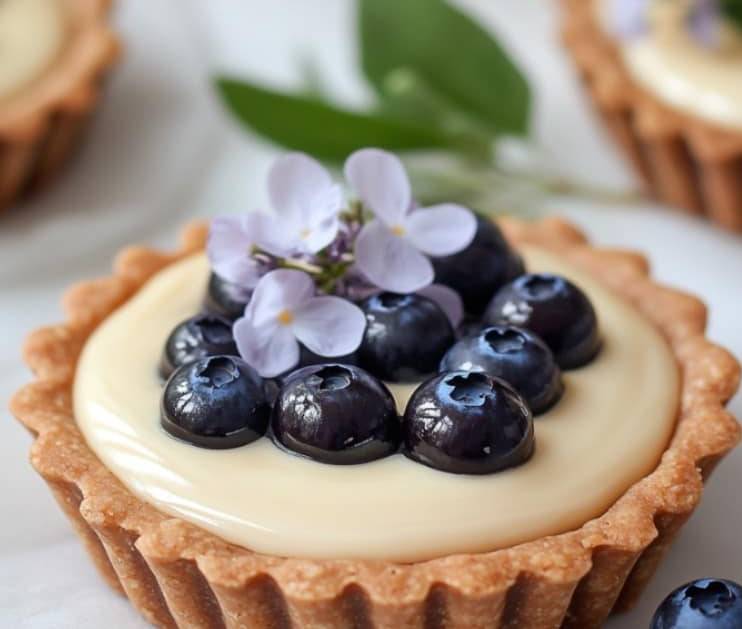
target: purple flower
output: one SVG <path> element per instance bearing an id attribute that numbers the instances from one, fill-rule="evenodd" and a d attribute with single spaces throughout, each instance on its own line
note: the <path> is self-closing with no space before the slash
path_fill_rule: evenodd
<path id="1" fill-rule="evenodd" d="M 719 0 L 695 0 L 689 18 L 689 29 L 693 36 L 703 45 L 709 47 L 716 47 L 719 43 L 719 38 L 721 22 L 723 18 L 722 12 Z"/>
<path id="2" fill-rule="evenodd" d="M 216 218 L 212 221 L 207 248 L 213 270 L 225 280 L 253 288 L 267 268 L 253 255 L 256 248 L 279 257 L 316 253 L 332 242 L 338 232 L 339 214 L 343 200 L 340 186 L 333 182 L 328 172 L 315 160 L 301 153 L 289 153 L 276 160 L 268 175 L 268 193 L 275 215 L 258 212 Z"/>
<path id="3" fill-rule="evenodd" d="M 321 250 L 331 243 L 337 234 L 339 223 L 339 213 L 343 204 L 342 188 L 333 182 L 329 172 L 315 160 L 304 153 L 289 153 L 276 160 L 268 175 L 268 189 L 269 197 L 282 231 L 284 244 L 275 255 L 284 255 L 286 249 L 301 253 L 312 254 Z"/>
<path id="4" fill-rule="evenodd" d="M 314 283 L 310 276 L 302 271 L 279 269 L 264 275 L 257 284 L 243 316 L 235 322 L 233 329 L 238 350 L 243 359 L 250 364 L 264 377 L 274 377 L 289 370 L 298 363 L 300 354 L 299 342 L 318 355 L 329 357 L 346 355 L 355 351 L 361 343 L 366 323 L 365 316 L 357 306 L 342 298 L 330 296 L 316 296 Z"/>
<path id="5" fill-rule="evenodd" d="M 265 269 L 264 264 L 252 254 L 255 247 L 277 249 L 265 245 L 269 243 L 281 243 L 281 233 L 273 217 L 260 213 L 254 212 L 245 214 L 218 217 L 212 220 L 207 245 L 207 254 L 214 272 L 225 280 L 252 289 L 257 283 Z"/>
<path id="6" fill-rule="evenodd" d="M 454 204 L 444 204 L 414 210 L 409 180 L 401 161 L 390 153 L 377 149 L 362 149 L 351 155 L 345 163 L 345 175 L 360 199 L 375 214 L 375 219 L 363 226 L 356 240 L 355 247 L 356 268 L 369 280 L 382 289 L 402 293 L 412 293 L 432 283 L 434 275 L 433 266 L 427 256 L 446 256 L 465 248 L 473 239 L 476 229 L 476 220 L 470 210 Z"/>

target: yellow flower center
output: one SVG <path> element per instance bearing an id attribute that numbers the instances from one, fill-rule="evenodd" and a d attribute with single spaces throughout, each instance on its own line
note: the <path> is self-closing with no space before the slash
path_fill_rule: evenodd
<path id="1" fill-rule="evenodd" d="M 400 237 L 405 235 L 406 231 L 404 227 L 401 225 L 395 225 L 391 227 L 391 232 L 395 235 Z"/>
<path id="2" fill-rule="evenodd" d="M 312 230 L 308 228 L 304 228 L 300 233 L 300 238 L 304 240 L 305 240 L 311 235 L 312 231 Z"/>
<path id="3" fill-rule="evenodd" d="M 282 310 L 279 314 L 277 318 L 278 322 L 283 325 L 290 325 L 294 319 L 294 315 L 290 311 L 286 310 Z"/>

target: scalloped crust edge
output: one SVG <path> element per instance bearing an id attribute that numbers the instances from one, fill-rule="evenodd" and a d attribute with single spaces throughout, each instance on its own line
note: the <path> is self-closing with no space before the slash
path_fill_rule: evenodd
<path id="1" fill-rule="evenodd" d="M 633 80 L 627 72 L 614 40 L 602 30 L 594 14 L 593 0 L 562 0 L 563 12 L 562 38 L 575 64 L 592 103 L 610 134 L 629 160 L 651 194 L 662 202 L 695 214 L 706 214 L 719 224 L 733 231 L 742 231 L 742 132 L 716 126 L 667 106 Z"/>
<path id="2" fill-rule="evenodd" d="M 704 339 L 706 308 L 696 298 L 650 282 L 646 259 L 633 252 L 592 248 L 573 226 L 557 218 L 528 224 L 507 218 L 500 223 L 511 242 L 536 244 L 567 258 L 631 302 L 664 333 L 681 367 L 683 387 L 677 431 L 656 470 L 628 490 L 605 514 L 577 530 L 490 553 L 454 556 L 413 564 L 359 561 L 317 561 L 263 556 L 230 544 L 186 522 L 163 514 L 130 494 L 88 448 L 75 422 L 70 394 L 77 358 L 86 340 L 100 322 L 139 289 L 149 277 L 171 263 L 203 248 L 207 229 L 202 223 L 184 229 L 180 250 L 168 254 L 135 246 L 118 255 L 114 276 L 80 284 L 69 291 L 64 300 L 67 322 L 32 332 L 25 345 L 24 358 L 37 377 L 11 400 L 11 410 L 35 437 L 30 462 L 48 484 L 107 583 L 124 593 L 148 620 L 159 627 L 219 628 L 500 629 L 598 628 L 611 612 L 631 607 L 699 501 L 705 478 L 740 439 L 740 427 L 724 407 L 739 385 L 740 367 L 728 352 Z"/>
<path id="3" fill-rule="evenodd" d="M 27 114 L 9 125 L 0 125 L 0 211 L 8 208 L 19 199 L 49 183 L 62 169 L 79 144 L 99 104 L 104 82 L 110 71 L 119 59 L 121 51 L 120 42 L 107 23 L 112 0 L 90 0 L 88 4 L 93 17 L 85 30 L 88 69 L 79 81 L 72 83 L 62 96 L 53 99 L 41 106 L 30 108 Z"/>

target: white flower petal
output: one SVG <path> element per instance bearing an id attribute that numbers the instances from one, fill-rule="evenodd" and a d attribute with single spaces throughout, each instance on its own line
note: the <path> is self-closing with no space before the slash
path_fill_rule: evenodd
<path id="1" fill-rule="evenodd" d="M 321 356 L 333 357 L 349 354 L 358 348 L 362 340 L 366 322 L 363 312 L 351 302 L 337 297 L 325 296 L 315 298 L 301 306 L 296 312 L 293 327 L 295 336 L 311 351 Z"/>
<path id="2" fill-rule="evenodd" d="M 212 220 L 207 243 L 207 254 L 214 272 L 225 280 L 251 288 L 256 284 L 259 278 L 257 265 L 250 255 L 253 242 L 250 232 L 250 227 L 247 215 L 220 216 Z"/>
<path id="3" fill-rule="evenodd" d="M 314 226 L 308 227 L 300 234 L 300 240 L 305 251 L 309 253 L 315 253 L 325 248 L 334 240 L 339 228 L 340 222 L 336 215 L 315 224 Z"/>
<path id="4" fill-rule="evenodd" d="M 410 207 L 412 198 L 409 180 L 403 165 L 397 156 L 379 149 L 367 148 L 355 152 L 347 160 L 344 168 L 345 176 L 357 195 L 374 213 L 382 222 L 392 226 L 401 223 Z"/>
<path id="5" fill-rule="evenodd" d="M 246 316 L 235 321 L 233 329 L 236 344 L 241 357 L 256 370 L 263 377 L 268 378 L 277 376 L 287 371 L 298 364 L 300 355 L 299 346 L 290 327 L 278 324 L 269 324 L 261 326 L 255 326 Z"/>
<path id="6" fill-rule="evenodd" d="M 444 312 L 448 317 L 453 327 L 457 328 L 463 319 L 464 313 L 463 301 L 458 293 L 454 289 L 442 284 L 432 284 L 418 291 L 419 294 L 435 302 Z"/>
<path id="7" fill-rule="evenodd" d="M 293 314 L 298 307 L 313 298 L 315 291 L 315 285 L 310 276 L 302 271 L 286 269 L 279 269 L 270 272 L 263 276 L 257 284 L 245 312 L 245 316 L 254 326 L 259 328 L 275 321 L 281 312 L 285 310 Z"/>
<path id="8" fill-rule="evenodd" d="M 279 257 L 287 257 L 299 248 L 298 235 L 294 233 L 293 225 L 286 222 L 279 217 L 253 211 L 250 215 L 250 228 L 253 235 L 253 243 L 270 254 Z"/>
<path id="9" fill-rule="evenodd" d="M 461 206 L 453 204 L 442 204 L 414 211 L 407 219 L 405 225 L 407 238 L 421 251 L 429 255 L 436 256 L 450 255 L 463 249 L 470 244 L 474 237 L 477 227 L 476 218 L 471 211 Z"/>
<path id="10" fill-rule="evenodd" d="M 434 273 L 431 262 L 412 245 L 406 238 L 395 235 L 379 221 L 372 221 L 364 226 L 357 238 L 355 245 L 356 266 L 368 280 L 382 289 L 399 293 L 412 293 L 428 285 L 433 281 Z"/>
<path id="11" fill-rule="evenodd" d="M 271 203 L 277 215 L 283 219 L 300 226 L 311 224 L 313 215 L 321 220 L 339 211 L 342 199 L 339 186 L 334 184 L 328 171 L 318 162 L 306 154 L 297 152 L 286 154 L 276 160 L 268 175 L 268 191 Z"/>

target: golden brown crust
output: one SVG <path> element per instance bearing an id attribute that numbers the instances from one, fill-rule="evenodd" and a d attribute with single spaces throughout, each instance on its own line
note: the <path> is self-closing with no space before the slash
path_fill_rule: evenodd
<path id="1" fill-rule="evenodd" d="M 74 421 L 70 392 L 76 360 L 89 335 L 99 323 L 163 266 L 203 248 L 206 226 L 189 226 L 179 252 L 167 255 L 144 248 L 130 248 L 117 258 L 115 276 L 80 285 L 69 292 L 65 301 L 68 322 L 32 333 L 25 346 L 25 357 L 38 379 L 17 393 L 10 404 L 13 412 L 36 437 L 31 456 L 32 464 L 48 482 L 107 580 L 123 591 L 150 621 L 161 627 L 303 627 L 320 628 L 373 627 L 393 629 L 433 627 L 469 629 L 518 627 L 523 629 L 600 626 L 610 612 L 630 606 L 654 572 L 679 529 L 698 504 L 704 481 L 717 462 L 739 441 L 740 427 L 723 407 L 739 385 L 740 367 L 730 354 L 704 339 L 705 307 L 694 297 L 651 283 L 645 259 L 636 253 L 592 248 L 575 228 L 557 218 L 527 224 L 510 219 L 501 224 L 507 235 L 515 244 L 532 243 L 551 250 L 591 273 L 635 305 L 664 333 L 683 371 L 682 408 L 678 428 L 657 469 L 628 490 L 603 516 L 591 521 L 578 530 L 490 553 L 454 556 L 413 564 L 362 561 L 310 560 L 263 556 L 230 544 L 193 525 L 161 513 L 129 493 L 88 448 Z"/>
<path id="2" fill-rule="evenodd" d="M 108 12 L 112 0 L 63 0 L 70 17 L 70 35 L 64 49 L 50 69 L 32 85 L 8 100 L 0 102 L 0 211 L 13 203 L 24 194 L 48 182 L 61 169 L 76 146 L 99 102 L 103 81 L 119 57 L 120 47 L 118 40 L 108 25 Z"/>
<path id="3" fill-rule="evenodd" d="M 592 102 L 614 139 L 630 160 L 651 194 L 667 204 L 695 213 L 706 213 L 721 225 L 734 230 L 742 230 L 742 132 L 717 126 L 668 106 L 637 84 L 627 72 L 614 39 L 599 24 L 591 0 L 563 0 L 563 39 L 579 71 Z"/>

